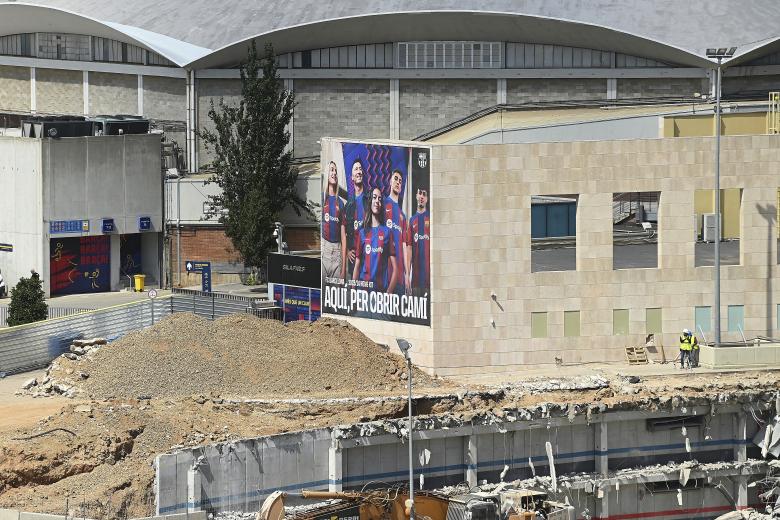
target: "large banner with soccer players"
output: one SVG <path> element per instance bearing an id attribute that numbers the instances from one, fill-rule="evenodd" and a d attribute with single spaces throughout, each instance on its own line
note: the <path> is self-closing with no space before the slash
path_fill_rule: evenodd
<path id="1" fill-rule="evenodd" d="M 430 191 L 430 148 L 323 140 L 322 169 L 321 249 L 322 259 L 322 313 L 424 325 L 430 325 L 430 248 L 431 232 Z"/>

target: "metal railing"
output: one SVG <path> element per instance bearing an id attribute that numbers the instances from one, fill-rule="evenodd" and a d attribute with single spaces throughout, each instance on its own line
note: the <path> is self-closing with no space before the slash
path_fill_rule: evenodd
<path id="1" fill-rule="evenodd" d="M 263 297 L 251 297 L 220 293 L 208 293 L 196 290 L 180 289 L 174 289 L 170 302 L 171 313 L 184 312 L 189 312 L 212 320 L 233 314 L 247 313 L 254 310 L 266 311 L 274 307 L 274 303 Z M 272 319 L 281 319 L 281 308 L 278 316 L 272 312 L 260 317 L 272 317 Z"/>
<path id="2" fill-rule="evenodd" d="M 60 318 L 91 311 L 95 309 L 85 308 L 57 307 L 48 307 L 48 319 Z M 0 306 L 0 327 L 8 327 L 7 323 L 9 314 L 7 306 Z"/>

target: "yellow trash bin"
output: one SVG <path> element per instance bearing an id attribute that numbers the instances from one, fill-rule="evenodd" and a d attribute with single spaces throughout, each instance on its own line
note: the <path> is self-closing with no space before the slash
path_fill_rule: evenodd
<path id="1" fill-rule="evenodd" d="M 145 275 L 143 274 L 137 274 L 135 275 L 134 276 L 134 287 L 136 292 L 140 292 L 144 291 L 145 281 Z"/>

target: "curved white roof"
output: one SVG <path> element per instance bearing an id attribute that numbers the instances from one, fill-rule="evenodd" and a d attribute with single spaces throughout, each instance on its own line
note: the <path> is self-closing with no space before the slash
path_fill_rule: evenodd
<path id="1" fill-rule="evenodd" d="M 775 0 L 753 0 L 741 4 L 723 0 L 535 0 L 292 0 L 284 2 L 268 0 L 169 0 L 162 2 L 154 0 L 37 0 L 38 5 L 53 8 L 49 15 L 40 11 L 34 16 L 9 10 L 27 5 L 17 2 L 0 1 L 0 34 L 20 31 L 20 20 L 28 31 L 57 31 L 99 34 L 85 26 L 88 21 L 121 34 L 123 41 L 128 39 L 156 51 L 180 65 L 226 66 L 245 56 L 246 40 L 258 37 L 259 42 L 272 41 L 279 52 L 357 43 L 414 40 L 460 39 L 498 40 L 568 45 L 613 50 L 694 66 L 707 66 L 704 58 L 706 47 L 736 45 L 740 56 L 775 42 L 780 36 L 780 13 Z M 84 19 L 66 18 L 65 14 Z"/>

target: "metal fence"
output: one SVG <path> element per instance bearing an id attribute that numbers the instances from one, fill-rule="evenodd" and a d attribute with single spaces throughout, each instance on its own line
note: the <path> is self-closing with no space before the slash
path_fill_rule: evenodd
<path id="1" fill-rule="evenodd" d="M 149 300 L 103 309 L 89 311 L 66 317 L 52 319 L 4 329 L 0 329 L 0 374 L 11 374 L 44 367 L 55 358 L 64 353 L 73 340 L 94 337 L 102 337 L 113 340 L 131 331 L 138 330 L 151 325 L 154 321 L 171 313 L 171 304 L 168 297 L 155 300 Z"/>
<path id="2" fill-rule="evenodd" d="M 234 314 L 250 313 L 258 317 L 282 320 L 282 310 L 266 299 L 197 291 L 176 289 L 171 296 L 96 310 L 69 308 L 51 308 L 50 319 L 19 326 L 0 329 L 0 376 L 41 368 L 66 351 L 74 339 L 98 337 L 114 340 L 129 332 L 147 327 L 162 318 L 176 312 L 191 312 L 202 317 L 213 319 Z M 7 312 L 7 307 L 0 307 L 0 311 Z"/>
<path id="3" fill-rule="evenodd" d="M 208 293 L 196 290 L 180 289 L 174 289 L 170 300 L 171 312 L 189 312 L 212 320 L 218 318 L 234 314 L 249 312 L 261 317 L 276 319 L 281 319 L 281 308 L 273 312 L 274 303 L 262 297 L 250 297 L 219 293 Z"/>
<path id="4" fill-rule="evenodd" d="M 57 307 L 48 307 L 48 319 L 59 318 L 91 311 L 95 309 L 83 308 Z M 7 327 L 8 313 L 8 306 L 0 306 L 0 327 Z"/>

